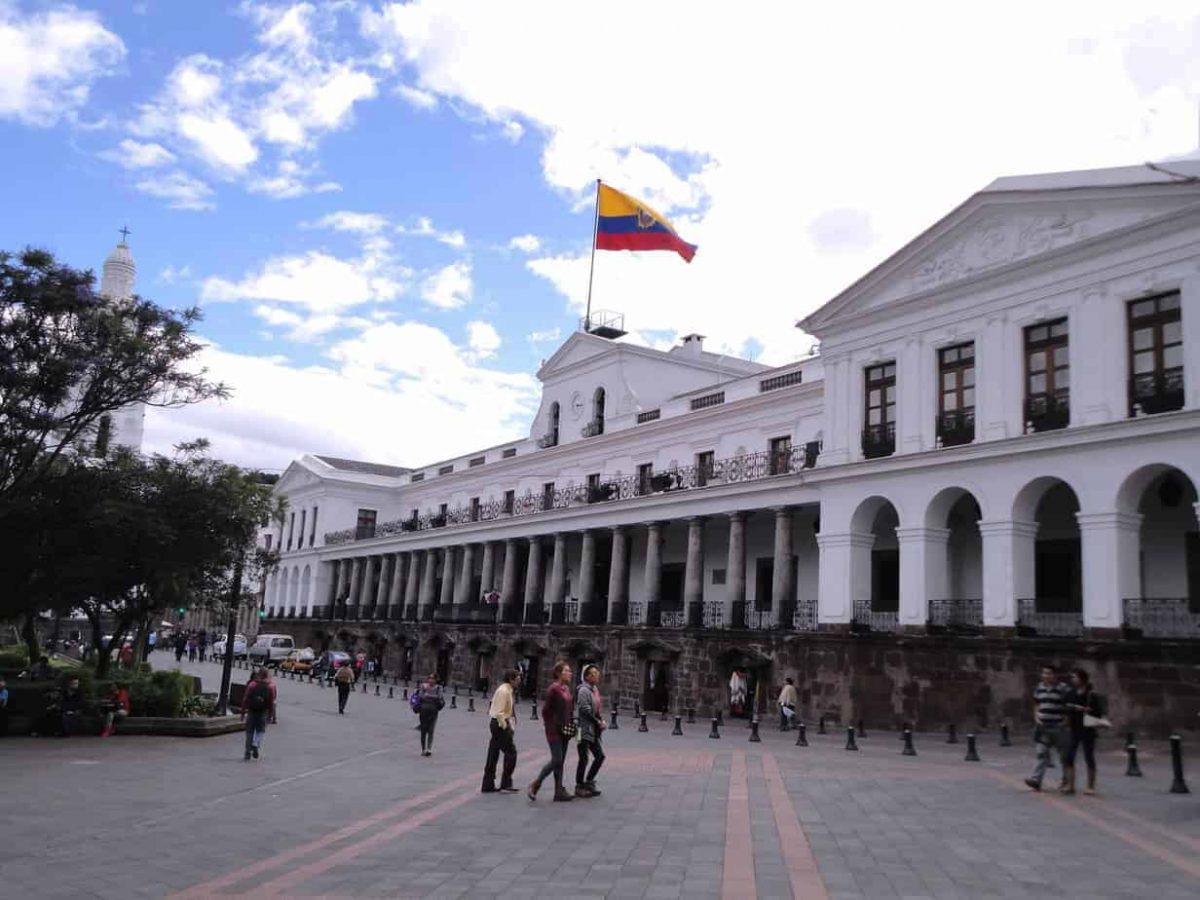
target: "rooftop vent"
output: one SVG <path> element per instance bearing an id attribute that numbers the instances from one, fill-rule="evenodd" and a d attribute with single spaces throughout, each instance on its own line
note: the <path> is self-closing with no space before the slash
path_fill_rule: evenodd
<path id="1" fill-rule="evenodd" d="M 580 321 L 580 329 L 585 332 L 596 336 L 612 340 L 623 336 L 627 333 L 624 327 L 624 314 L 610 311 L 601 311 L 592 312 Z"/>

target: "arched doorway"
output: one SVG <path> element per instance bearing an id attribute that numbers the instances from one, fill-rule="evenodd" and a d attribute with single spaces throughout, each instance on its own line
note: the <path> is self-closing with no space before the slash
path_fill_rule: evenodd
<path id="1" fill-rule="evenodd" d="M 982 542 L 979 526 L 982 515 L 980 506 L 974 494 L 960 486 L 941 490 L 931 502 L 926 513 L 926 539 L 929 543 L 930 557 L 927 573 L 927 591 L 929 599 L 929 624 L 933 630 L 976 631 L 983 626 L 982 596 L 983 588 Z"/>
<path id="2" fill-rule="evenodd" d="M 1018 633 L 1048 635 L 1073 636 L 1081 634 L 1083 627 L 1082 605 L 1083 587 L 1080 533 L 1077 517 L 1080 507 L 1076 493 L 1069 484 L 1058 478 L 1046 477 L 1033 480 L 1018 493 L 1013 510 L 1013 520 L 1033 522 L 1036 529 L 1034 540 L 1023 544 L 1015 564 L 1018 569 L 1032 573 L 1032 578 L 1013 579 L 1026 588 L 1025 596 L 1018 593 Z"/>
<path id="3" fill-rule="evenodd" d="M 1138 514 L 1136 579 L 1123 579 L 1124 624 L 1147 637 L 1200 637 L 1200 525 L 1197 518 L 1197 488 L 1187 474 L 1172 466 L 1154 465 L 1137 470 L 1126 479 L 1118 493 L 1117 512 Z"/>
<path id="4" fill-rule="evenodd" d="M 870 581 L 860 580 L 852 584 L 853 614 L 852 627 L 876 631 L 895 631 L 898 624 L 900 589 L 900 564 L 899 545 L 896 532 L 900 522 L 896 507 L 887 498 L 871 497 L 860 504 L 851 519 L 851 531 L 868 537 L 864 543 L 869 545 L 867 566 Z M 861 559 L 852 568 L 861 580 Z"/>

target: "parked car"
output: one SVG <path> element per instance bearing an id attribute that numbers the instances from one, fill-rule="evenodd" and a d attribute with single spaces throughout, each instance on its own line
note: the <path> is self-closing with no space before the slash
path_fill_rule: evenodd
<path id="1" fill-rule="evenodd" d="M 247 651 L 247 641 L 245 636 L 241 634 L 236 634 L 234 640 L 234 659 L 245 658 Z M 212 654 L 214 658 L 219 659 L 224 657 L 226 648 L 227 640 L 224 636 L 216 640 L 212 646 Z"/>
<path id="2" fill-rule="evenodd" d="M 293 650 L 284 660 L 279 663 L 279 669 L 283 671 L 293 671 L 297 673 L 302 673 L 311 671 L 316 660 L 316 655 L 310 647 Z"/>
<path id="3" fill-rule="evenodd" d="M 352 662 L 351 658 L 348 653 L 337 651 L 324 651 L 314 665 L 312 670 L 321 677 L 331 680 L 337 669 Z"/>
<path id="4" fill-rule="evenodd" d="M 255 665 L 278 666 L 295 649 L 295 643 L 292 635 L 280 634 L 259 634 L 255 642 L 248 650 L 248 656 L 251 663 Z"/>

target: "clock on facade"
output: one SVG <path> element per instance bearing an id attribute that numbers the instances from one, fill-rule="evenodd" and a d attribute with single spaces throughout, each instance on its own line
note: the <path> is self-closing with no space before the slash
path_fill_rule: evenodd
<path id="1" fill-rule="evenodd" d="M 570 406 L 572 417 L 579 420 L 584 410 L 584 401 L 580 392 L 575 392 L 570 400 Z"/>

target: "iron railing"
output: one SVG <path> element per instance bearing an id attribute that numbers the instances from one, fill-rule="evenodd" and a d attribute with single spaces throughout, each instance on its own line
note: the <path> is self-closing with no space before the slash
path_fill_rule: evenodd
<path id="1" fill-rule="evenodd" d="M 563 605 L 563 623 L 569 625 L 578 624 L 580 619 L 580 605 L 578 600 L 567 600 Z"/>
<path id="2" fill-rule="evenodd" d="M 703 627 L 707 629 L 721 629 L 725 627 L 725 605 L 724 601 L 705 601 L 703 605 L 702 620 Z"/>
<path id="3" fill-rule="evenodd" d="M 983 625 L 983 614 L 982 599 L 936 599 L 930 601 L 929 624 L 934 627 L 959 630 L 981 629 Z"/>
<path id="4" fill-rule="evenodd" d="M 1055 430 L 1068 427 L 1070 418 L 1070 389 L 1062 389 L 1051 393 L 1032 394 L 1027 397 L 1025 403 L 1025 429 L 1027 433 Z"/>
<path id="5" fill-rule="evenodd" d="M 817 608 L 816 603 L 798 603 L 793 611 L 792 622 L 792 628 L 797 631 L 816 631 L 818 623 Z"/>
<path id="6" fill-rule="evenodd" d="M 673 609 L 671 610 L 661 610 L 659 614 L 659 623 L 661 627 L 678 629 L 686 626 L 686 614 L 685 610 L 679 609 Z"/>
<path id="7" fill-rule="evenodd" d="M 1188 598 L 1125 598 L 1123 604 L 1126 630 L 1138 632 L 1138 636 L 1152 638 L 1173 638 L 1200 639 L 1200 613 L 1190 609 Z"/>
<path id="8" fill-rule="evenodd" d="M 646 607 L 644 602 L 640 601 L 629 601 L 627 608 L 627 620 L 629 625 L 634 626 L 641 626 L 646 624 Z"/>
<path id="9" fill-rule="evenodd" d="M 895 448 L 895 422 L 889 422 L 884 424 L 867 426 L 862 433 L 862 449 L 864 457 L 868 459 L 878 458 L 893 455 Z"/>
<path id="10" fill-rule="evenodd" d="M 937 437 L 943 447 L 959 446 L 973 442 L 975 438 L 975 412 L 973 407 L 959 410 L 944 412 L 938 416 L 937 425 Z"/>
<path id="11" fill-rule="evenodd" d="M 880 611 L 874 610 L 869 602 L 860 602 L 855 604 L 852 624 L 873 632 L 895 632 L 898 628 L 898 611 Z"/>
<path id="12" fill-rule="evenodd" d="M 1184 402 L 1184 368 L 1180 366 L 1147 373 L 1137 374 L 1130 378 L 1129 387 L 1131 415 L 1146 414 L 1154 414 L 1182 409 Z"/>
<path id="13" fill-rule="evenodd" d="M 755 609 L 746 609 L 746 627 L 756 630 L 770 630 L 774 624 L 772 610 L 768 609 L 761 610 Z"/>
<path id="14" fill-rule="evenodd" d="M 821 450 L 820 442 L 814 441 L 782 451 L 763 451 L 673 468 L 644 477 L 636 473 L 602 481 L 597 485 L 569 484 L 552 492 L 528 492 L 513 499 L 511 512 L 505 509 L 503 499 L 490 498 L 475 505 L 463 504 L 438 515 L 430 512 L 377 524 L 372 531 L 349 529 L 325 533 L 326 546 L 392 535 L 528 515 L 591 503 L 630 499 L 726 484 L 743 483 L 781 475 L 794 474 L 816 466 Z"/>
<path id="15" fill-rule="evenodd" d="M 1017 622 L 1018 634 L 1037 636 L 1075 637 L 1082 635 L 1084 630 L 1082 612 L 1039 611 L 1037 598 L 1026 598 L 1017 600 Z"/>

